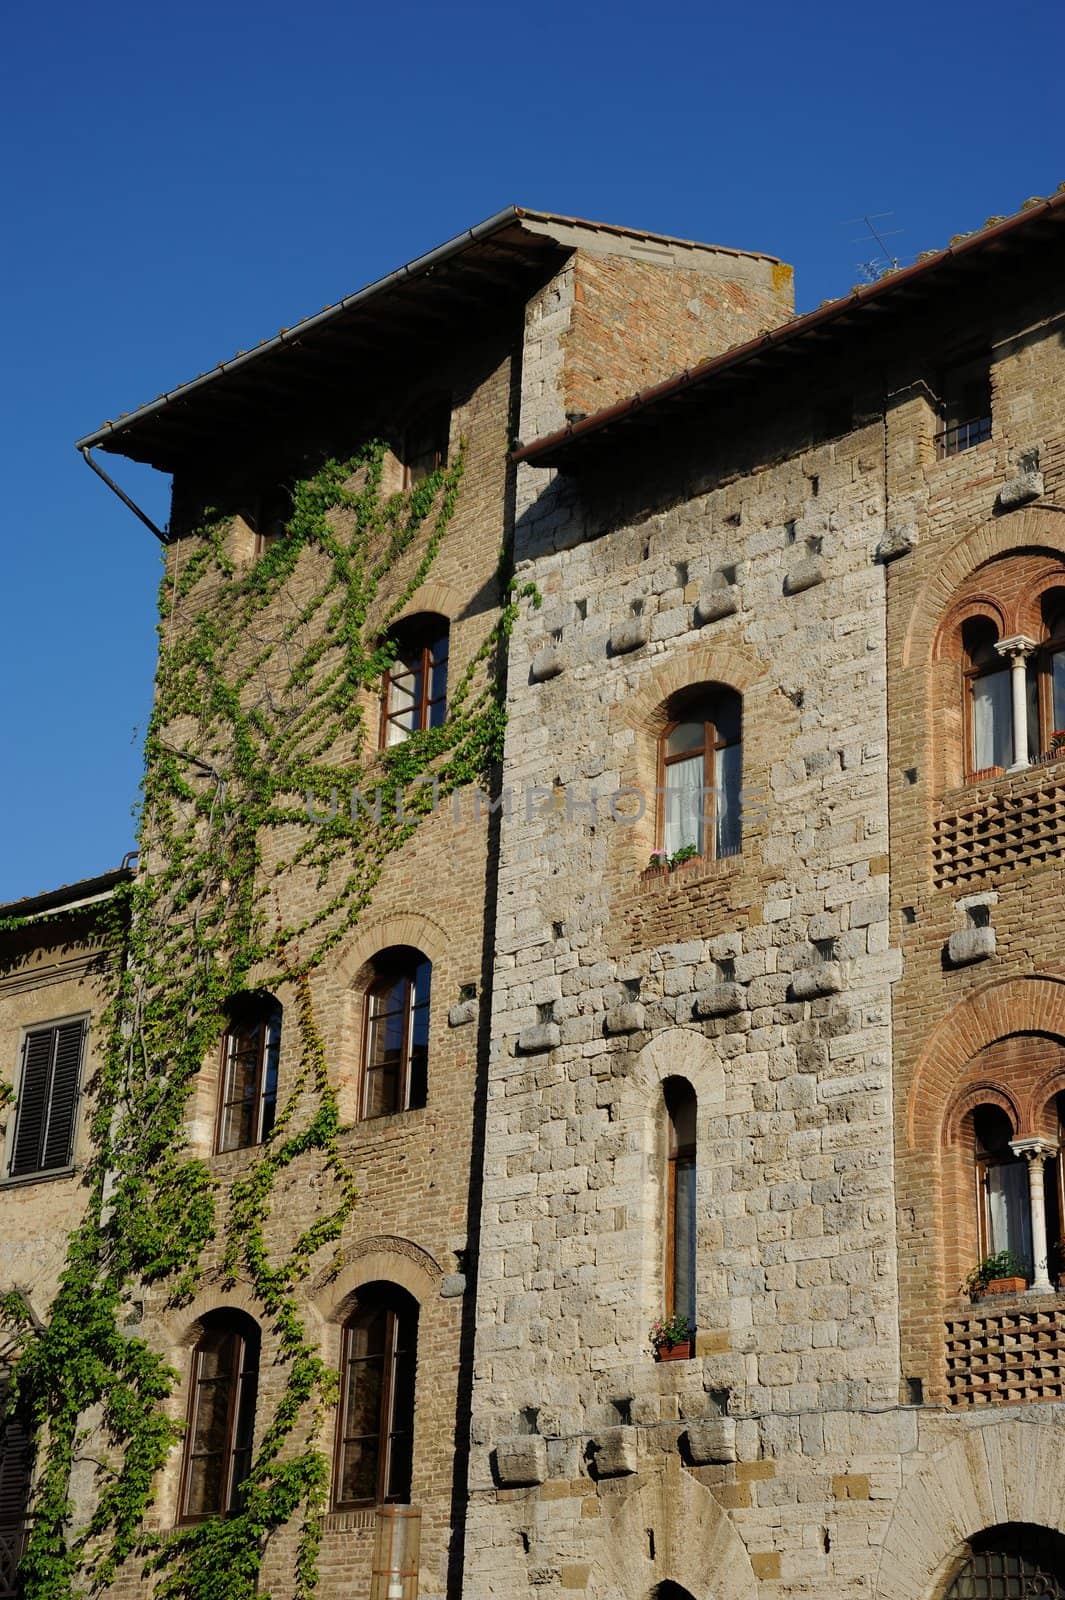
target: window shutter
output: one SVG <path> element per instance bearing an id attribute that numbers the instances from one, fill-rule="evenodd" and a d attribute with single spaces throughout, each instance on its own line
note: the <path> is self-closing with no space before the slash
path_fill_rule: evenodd
<path id="1" fill-rule="evenodd" d="M 13 1418 L 8 1418 L 0 1434 L 0 1528 L 10 1529 L 22 1523 L 26 1519 L 31 1481 L 31 1465 L 32 1455 L 29 1438 L 23 1429 Z"/>
<path id="2" fill-rule="evenodd" d="M 55 1031 L 55 1047 L 51 1083 L 50 1104 L 41 1162 L 42 1169 L 48 1170 L 68 1166 L 73 1152 L 73 1138 L 84 1031 L 84 1023 L 79 1022 L 58 1027 Z"/>
<path id="3" fill-rule="evenodd" d="M 83 1021 L 37 1030 L 26 1035 L 10 1176 L 19 1176 L 66 1166 L 71 1158 L 78 1085 L 85 1028 Z"/>
<path id="4" fill-rule="evenodd" d="M 10 1171 L 13 1177 L 38 1170 L 45 1123 L 47 1117 L 49 1082 L 55 1030 L 48 1029 L 28 1034 L 24 1041 L 22 1070 L 17 1111 L 16 1129 Z"/>

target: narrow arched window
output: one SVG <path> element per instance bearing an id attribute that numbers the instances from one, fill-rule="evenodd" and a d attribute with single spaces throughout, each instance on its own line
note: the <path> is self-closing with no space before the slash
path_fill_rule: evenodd
<path id="1" fill-rule="evenodd" d="M 334 1483 L 334 1504 L 339 1507 L 409 1501 L 412 1476 L 418 1309 L 414 1298 L 392 1285 L 376 1284 L 359 1291 L 358 1306 L 345 1327 L 341 1375 L 341 1400 Z"/>
<path id="2" fill-rule="evenodd" d="M 690 1329 L 694 1330 L 696 1301 L 696 1125 L 697 1099 L 691 1085 L 681 1078 L 668 1078 L 663 1086 L 667 1121 L 666 1248 L 665 1254 L 667 1314 L 687 1317 Z"/>
<path id="3" fill-rule="evenodd" d="M 253 1320 L 238 1312 L 220 1311 L 203 1318 L 203 1331 L 193 1353 L 180 1508 L 181 1521 L 193 1522 L 239 1510 L 241 1488 L 251 1466 L 259 1367 L 260 1333 Z"/>
<path id="4" fill-rule="evenodd" d="M 660 741 L 661 846 L 669 857 L 682 850 L 704 856 L 731 856 L 741 849 L 741 815 L 742 755 L 741 736 L 742 704 L 740 696 L 730 689 L 689 690 L 674 698 L 670 705 L 671 720 Z"/>
<path id="5" fill-rule="evenodd" d="M 1006 1113 L 998 1105 L 978 1105 L 973 1112 L 977 1184 L 980 1201 L 981 1256 L 990 1256 L 1008 1250 L 1031 1276 L 1033 1257 L 1029 1179 L 1026 1162 L 1011 1151 L 1013 1128 Z"/>
<path id="6" fill-rule="evenodd" d="M 449 639 L 448 621 L 441 616 L 427 614 L 397 625 L 391 636 L 396 650 L 395 658 L 385 672 L 382 694 L 381 747 L 387 748 L 402 742 L 414 732 L 442 725 L 445 720 Z"/>
<path id="7" fill-rule="evenodd" d="M 999 652 L 998 628 L 990 617 L 973 616 L 962 624 L 967 740 L 967 763 L 970 774 L 993 768 L 1008 768 L 1014 760 L 1014 727 L 1010 661 Z M 1028 749 L 1033 752 L 1038 750 L 1040 741 L 1038 673 L 1033 661 L 1025 673 L 1026 708 Z"/>
<path id="8" fill-rule="evenodd" d="M 273 1127 L 276 1115 L 282 1008 L 271 995 L 249 994 L 234 998 L 228 1008 L 228 1024 L 223 1037 L 220 1104 L 217 1147 L 219 1152 L 256 1145 L 267 1138 Z"/>
<path id="9" fill-rule="evenodd" d="M 375 975 L 367 994 L 362 1105 L 362 1117 L 371 1118 L 421 1106 L 426 1103 L 431 979 L 431 963 L 418 951 L 408 947 L 397 947 L 378 956 L 373 963 Z"/>

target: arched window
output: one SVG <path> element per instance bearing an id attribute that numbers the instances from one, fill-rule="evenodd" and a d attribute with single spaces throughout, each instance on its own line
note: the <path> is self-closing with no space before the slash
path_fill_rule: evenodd
<path id="1" fill-rule="evenodd" d="M 373 963 L 375 976 L 368 991 L 366 1005 L 362 1117 L 371 1118 L 422 1106 L 426 1103 L 431 979 L 431 963 L 418 951 L 409 947 L 396 947 L 379 955 Z"/>
<path id="2" fill-rule="evenodd" d="M 220 1311 L 203 1318 L 203 1331 L 193 1353 L 188 1417 L 180 1505 L 181 1521 L 192 1522 L 233 1512 L 239 1507 L 241 1489 L 251 1465 L 259 1366 L 260 1333 L 253 1319 L 234 1311 Z"/>
<path id="3" fill-rule="evenodd" d="M 1007 768 L 1013 761 L 1013 730 L 1010 664 L 997 650 L 998 630 L 993 620 L 985 616 L 975 616 L 966 620 L 962 627 L 962 636 L 967 707 L 968 771 L 976 772 L 995 767 Z"/>
<path id="4" fill-rule="evenodd" d="M 1065 588 L 1055 586 L 1040 596 L 1040 610 L 1043 636 L 1039 658 L 1040 679 L 1039 700 L 1041 735 L 1038 744 L 1030 744 L 1030 753 L 1049 749 L 1055 733 L 1065 731 Z"/>
<path id="5" fill-rule="evenodd" d="M 731 856 L 741 849 L 740 791 L 742 782 L 741 697 L 729 688 L 703 688 L 676 695 L 669 707 L 671 720 L 660 740 L 661 846 L 668 856 L 692 847 L 701 856 Z"/>
<path id="6" fill-rule="evenodd" d="M 359 1291 L 357 1308 L 345 1326 L 341 1374 L 341 1401 L 334 1482 L 334 1503 L 337 1508 L 410 1501 L 412 1472 L 418 1308 L 413 1298 L 393 1285 L 377 1283 Z"/>
<path id="7" fill-rule="evenodd" d="M 993 1255 L 1009 1250 L 1031 1276 L 1032 1270 L 1032 1236 L 1027 1163 L 1009 1147 L 1014 1132 L 1006 1112 L 996 1105 L 978 1105 L 972 1114 L 979 1207 L 981 1256 Z"/>
<path id="8" fill-rule="evenodd" d="M 696 1200 L 696 1123 L 697 1101 L 694 1090 L 685 1080 L 674 1077 L 666 1079 L 663 1090 L 667 1119 L 666 1243 L 665 1255 L 667 1315 L 686 1316 L 691 1330 L 695 1329 L 696 1243 L 697 1223 Z"/>
<path id="9" fill-rule="evenodd" d="M 1059 1533 L 1032 1525 L 1017 1524 L 1004 1526 L 976 1537 L 970 1543 L 970 1551 L 946 1592 L 943 1600 L 1065 1600 L 1065 1541 Z"/>
<path id="10" fill-rule="evenodd" d="M 221 1089 L 217 1147 L 220 1152 L 256 1145 L 266 1139 L 273 1127 L 276 1115 L 282 1008 L 271 995 L 249 994 L 236 997 L 228 1007 L 229 1018 L 222 1045 Z"/>
<path id="11" fill-rule="evenodd" d="M 397 625 L 391 636 L 396 648 L 395 659 L 385 672 L 382 692 L 381 747 L 387 748 L 402 742 L 413 732 L 442 725 L 445 720 L 449 634 L 448 619 L 434 614 L 426 614 Z"/>

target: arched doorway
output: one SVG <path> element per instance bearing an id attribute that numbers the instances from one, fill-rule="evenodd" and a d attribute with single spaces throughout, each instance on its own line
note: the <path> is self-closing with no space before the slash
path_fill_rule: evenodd
<path id="1" fill-rule="evenodd" d="M 649 1600 L 694 1600 L 687 1589 L 671 1581 L 666 1581 L 657 1585 L 651 1592 Z"/>
<path id="2" fill-rule="evenodd" d="M 943 1600 L 1065 1600 L 1065 1535 L 1029 1524 L 1007 1524 L 984 1532 L 972 1539 L 958 1569 L 943 1594 Z"/>

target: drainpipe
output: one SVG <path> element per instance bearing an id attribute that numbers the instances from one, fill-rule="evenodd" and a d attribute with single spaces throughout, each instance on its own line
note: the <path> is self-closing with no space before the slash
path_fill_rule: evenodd
<path id="1" fill-rule="evenodd" d="M 78 446 L 79 451 L 89 467 L 95 472 L 124 504 L 155 536 L 165 546 L 171 542 L 169 533 L 159 528 L 152 520 L 98 464 L 92 457 L 89 446 Z"/>

